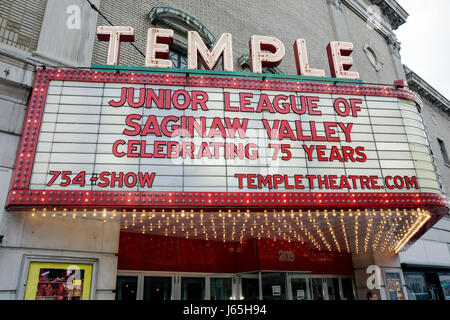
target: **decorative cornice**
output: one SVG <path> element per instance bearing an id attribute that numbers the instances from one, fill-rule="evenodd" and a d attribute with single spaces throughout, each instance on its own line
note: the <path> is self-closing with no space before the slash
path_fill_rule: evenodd
<path id="1" fill-rule="evenodd" d="M 389 20 L 393 29 L 397 29 L 401 25 L 405 23 L 407 18 L 410 15 L 394 0 L 370 0 L 372 4 L 379 6 L 383 13 Z"/>
<path id="2" fill-rule="evenodd" d="M 381 33 L 386 38 L 389 34 L 393 34 L 393 30 L 397 29 L 401 24 L 405 23 L 409 14 L 394 1 L 372 0 L 362 1 L 364 0 L 339 0 L 343 3 L 358 15 L 365 21 L 367 21 L 368 25 Z M 392 3 L 391 7 L 387 7 L 387 2 Z M 378 7 L 379 10 L 374 11 L 372 7 Z M 397 12 L 394 11 L 389 14 L 389 10 L 393 11 L 396 7 Z M 328 0 L 329 2 L 333 2 L 333 0 Z"/>
<path id="3" fill-rule="evenodd" d="M 365 1 L 357 0 L 342 0 L 345 5 L 356 14 L 364 21 L 366 21 L 368 27 L 376 30 L 386 38 L 389 35 L 393 33 L 390 23 L 388 23 L 387 19 L 384 19 L 381 14 L 373 10 L 374 5 L 370 5 L 370 3 Z"/>
<path id="4" fill-rule="evenodd" d="M 404 64 L 404 68 L 408 85 L 410 89 L 416 92 L 420 95 L 422 99 L 425 99 L 432 103 L 432 105 L 438 108 L 442 111 L 447 115 L 450 116 L 450 101 L 446 98 L 430 85 L 414 72 L 406 66 Z"/>
<path id="5" fill-rule="evenodd" d="M 342 0 L 327 0 L 327 3 L 330 4 L 334 5 L 337 9 L 342 10 Z"/>

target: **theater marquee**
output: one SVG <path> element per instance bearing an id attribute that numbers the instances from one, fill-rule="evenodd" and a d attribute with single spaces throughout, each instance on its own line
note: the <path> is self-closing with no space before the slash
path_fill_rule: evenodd
<path id="1" fill-rule="evenodd" d="M 351 84 L 314 83 L 291 80 L 272 80 L 196 75 L 133 73 L 69 70 L 38 70 L 18 156 L 9 201 L 10 208 L 31 205 L 83 207 L 90 206 L 134 207 L 141 206 L 240 206 L 281 205 L 290 206 L 325 205 L 350 206 L 360 204 L 383 205 L 401 194 L 403 203 L 413 203 L 425 196 L 439 203 L 439 187 L 419 112 L 409 90 Z"/>

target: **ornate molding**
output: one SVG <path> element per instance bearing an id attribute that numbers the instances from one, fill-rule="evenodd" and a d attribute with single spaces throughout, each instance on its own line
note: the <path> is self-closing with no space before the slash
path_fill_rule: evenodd
<path id="1" fill-rule="evenodd" d="M 407 18 L 410 15 L 394 0 L 371 0 L 371 3 L 380 7 L 384 16 L 388 19 L 391 25 L 393 30 L 397 29 L 401 25 L 405 23 Z"/>
<path id="2" fill-rule="evenodd" d="M 373 66 L 377 72 L 381 71 L 383 67 L 384 62 L 380 60 L 373 45 L 372 45 L 370 41 L 366 41 L 365 45 L 364 45 L 363 49 L 366 55 L 370 62 Z M 372 59 L 370 58 L 372 55 Z M 371 60 L 373 59 L 374 61 Z"/>
<path id="3" fill-rule="evenodd" d="M 386 38 L 386 40 L 392 53 L 397 57 L 400 58 L 401 43 L 399 42 L 394 34 L 389 34 Z"/>
<path id="4" fill-rule="evenodd" d="M 332 5 L 341 11 L 342 11 L 342 0 L 327 0 L 327 3 Z"/>
<path id="5" fill-rule="evenodd" d="M 389 23 L 379 14 L 374 13 L 373 9 L 374 5 L 370 5 L 370 4 L 366 2 L 362 2 L 361 0 L 343 0 L 343 3 L 351 10 L 362 19 L 367 22 L 367 26 L 377 31 L 385 37 L 389 34 L 393 33 L 392 29 Z"/>
<path id="6" fill-rule="evenodd" d="M 198 32 L 204 41 L 208 46 L 212 46 L 216 41 L 216 39 L 212 33 L 198 20 L 194 17 L 180 10 L 172 8 L 166 7 L 155 7 L 149 12 L 148 17 L 151 23 L 154 25 L 155 21 L 159 21 L 182 33 L 187 33 L 188 30 L 179 26 L 179 25 L 172 22 L 181 22 L 187 25 L 190 29 Z"/>
<path id="7" fill-rule="evenodd" d="M 404 69 L 409 88 L 413 91 L 419 94 L 421 98 L 426 100 L 450 117 L 450 101 L 446 98 L 430 85 L 414 72 L 406 66 L 404 65 Z"/>

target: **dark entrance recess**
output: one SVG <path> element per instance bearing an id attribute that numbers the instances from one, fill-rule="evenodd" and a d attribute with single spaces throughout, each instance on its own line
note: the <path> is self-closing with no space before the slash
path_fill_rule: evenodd
<path id="1" fill-rule="evenodd" d="M 136 300 L 137 292 L 137 287 L 138 277 L 132 276 L 118 276 L 117 278 L 116 289 L 116 300 Z"/>

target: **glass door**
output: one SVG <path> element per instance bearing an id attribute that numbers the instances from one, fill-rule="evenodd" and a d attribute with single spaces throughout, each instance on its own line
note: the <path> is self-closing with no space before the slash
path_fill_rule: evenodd
<path id="1" fill-rule="evenodd" d="M 137 298 L 138 286 L 138 276 L 119 276 L 117 277 L 116 288 L 116 294 L 115 299 L 118 300 L 136 300 Z"/>
<path id="2" fill-rule="evenodd" d="M 249 273 L 247 274 L 240 274 L 239 277 L 240 287 L 240 291 L 239 298 L 242 300 L 258 300 L 260 299 L 259 290 L 259 273 Z"/>
<path id="3" fill-rule="evenodd" d="M 327 278 L 326 281 L 327 286 L 327 290 L 328 300 L 341 300 L 340 289 L 339 283 L 339 279 L 337 278 Z"/>
<path id="4" fill-rule="evenodd" d="M 307 275 L 303 274 L 291 274 L 289 275 L 290 283 L 290 289 L 287 290 L 290 292 L 290 296 L 288 296 L 289 299 L 294 300 L 311 300 L 310 281 L 309 277 Z M 288 288 L 289 288 L 289 282 L 288 284 Z"/>
<path id="5" fill-rule="evenodd" d="M 282 272 L 263 272 L 261 277 L 262 285 L 262 292 L 263 300 L 286 300 L 286 273 Z"/>
<path id="6" fill-rule="evenodd" d="M 206 298 L 205 291 L 206 293 L 206 281 L 205 277 L 186 277 L 182 276 L 180 285 L 181 289 L 181 300 L 205 300 Z"/>
<path id="7" fill-rule="evenodd" d="M 328 275 L 316 276 L 311 276 L 311 295 L 313 300 L 355 300 L 355 292 L 353 282 L 353 278 L 349 277 L 335 277 Z"/>
<path id="8" fill-rule="evenodd" d="M 171 277 L 144 276 L 144 286 L 143 299 L 146 300 L 157 301 L 170 300 L 172 295 L 172 277 Z"/>
<path id="9" fill-rule="evenodd" d="M 212 277 L 208 280 L 210 280 L 210 300 L 229 300 L 233 299 L 233 281 L 232 277 Z"/>
<path id="10" fill-rule="evenodd" d="M 342 290 L 343 300 L 355 300 L 355 296 L 353 284 L 353 279 L 351 278 L 340 278 L 341 282 Z"/>
<path id="11" fill-rule="evenodd" d="M 325 294 L 324 289 L 325 287 L 323 282 L 324 282 L 322 278 L 311 278 L 312 298 L 314 300 L 325 300 Z"/>

